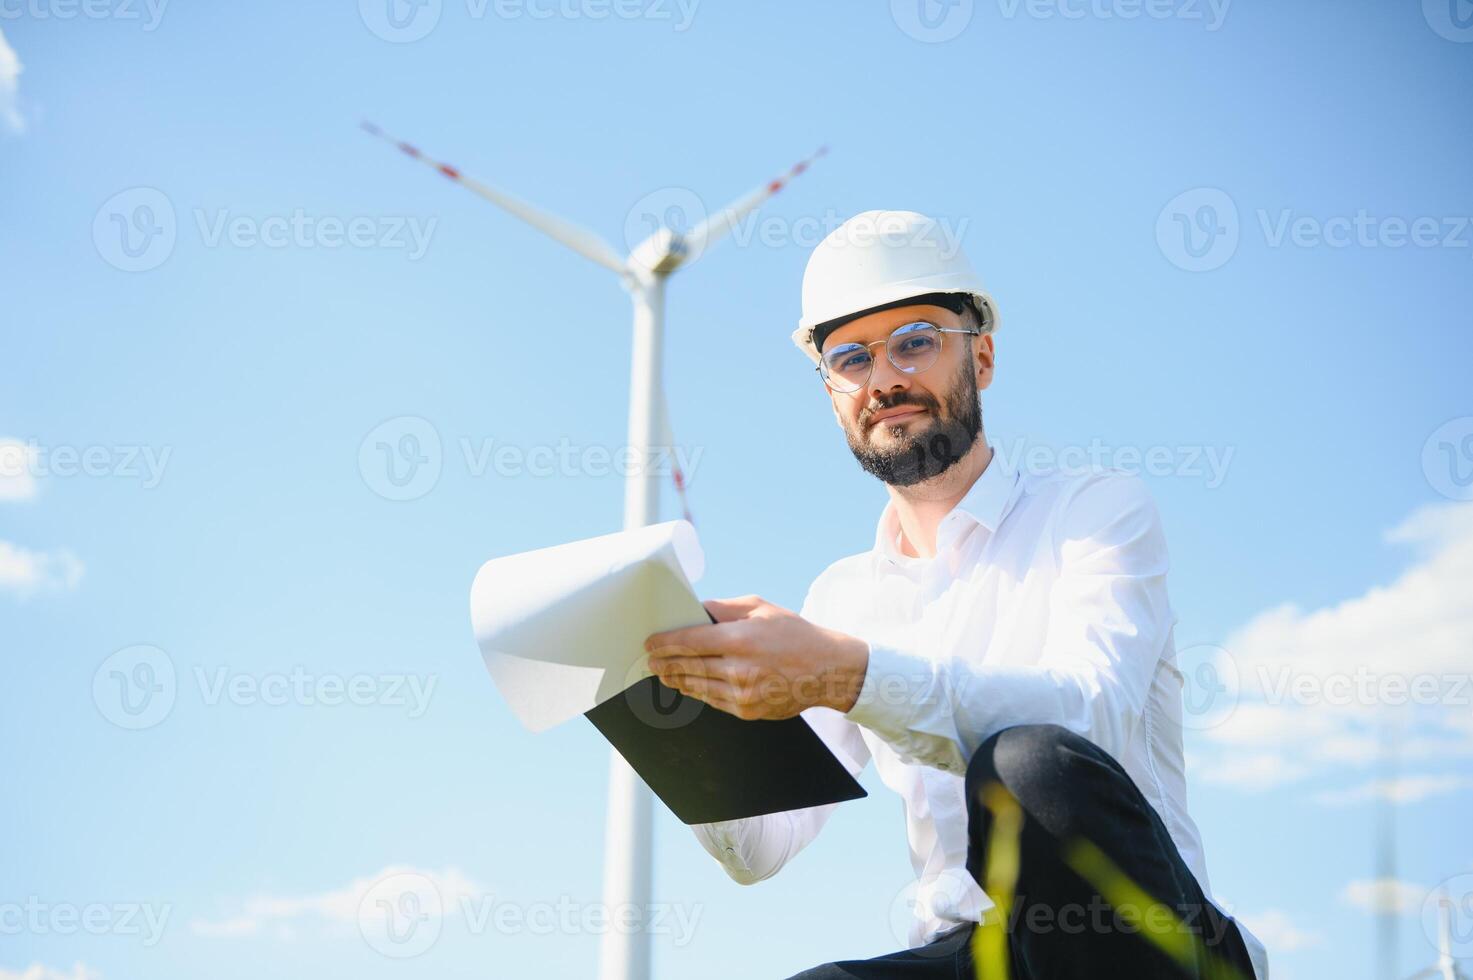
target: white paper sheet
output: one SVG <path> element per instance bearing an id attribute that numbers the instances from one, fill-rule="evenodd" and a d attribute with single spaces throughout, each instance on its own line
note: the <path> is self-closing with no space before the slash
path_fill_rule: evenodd
<path id="1" fill-rule="evenodd" d="M 495 559 L 481 567 L 471 589 L 471 615 L 476 638 L 492 680 L 519 720 L 532 731 L 543 731 L 584 712 L 650 675 L 642 642 L 654 632 L 710 622 L 691 586 L 704 572 L 704 559 L 694 527 L 682 519 Z"/>

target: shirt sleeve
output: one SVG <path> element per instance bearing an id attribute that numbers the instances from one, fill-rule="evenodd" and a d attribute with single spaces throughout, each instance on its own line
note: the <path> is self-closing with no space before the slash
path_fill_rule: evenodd
<path id="1" fill-rule="evenodd" d="M 1017 724 L 1056 723 L 1084 736 L 1119 759 L 1143 713 L 1156 668 L 1175 621 L 1165 589 L 1168 558 L 1158 513 L 1145 485 L 1138 477 L 1108 472 L 1085 478 L 1061 493 L 1048 537 L 1059 572 L 1050 596 L 1043 651 L 1037 661 L 1026 665 L 982 663 L 961 658 L 926 656 L 928 651 L 871 643 L 869 662 L 857 702 L 843 717 L 866 727 L 894 748 L 903 760 L 961 773 L 980 743 L 1000 730 Z"/>
<path id="2" fill-rule="evenodd" d="M 692 825 L 692 830 L 701 845 L 736 882 L 748 885 L 771 877 L 815 838 L 839 803 L 818 806 L 727 821 Z M 802 716 L 852 775 L 857 777 L 870 760 L 870 752 L 858 725 L 831 708 L 816 706 L 802 711 Z M 809 591 L 799 615 L 810 619 L 816 608 L 816 582 Z"/>

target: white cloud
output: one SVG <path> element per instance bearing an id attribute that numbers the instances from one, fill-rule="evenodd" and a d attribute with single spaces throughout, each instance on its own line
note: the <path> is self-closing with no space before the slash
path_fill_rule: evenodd
<path id="1" fill-rule="evenodd" d="M 1469 640 L 1473 638 L 1473 604 L 1466 600 L 1473 591 L 1473 505 L 1445 504 L 1424 507 L 1386 535 L 1387 542 L 1417 547 L 1420 560 L 1389 585 L 1372 587 L 1364 594 L 1332 606 L 1305 612 L 1290 604 L 1263 613 L 1240 630 L 1227 644 L 1247 682 L 1260 687 L 1265 679 L 1273 681 L 1273 667 L 1289 668 L 1295 676 L 1330 677 L 1362 665 L 1379 671 L 1404 673 L 1468 671 Z"/>
<path id="2" fill-rule="evenodd" d="M 1342 790 L 1328 791 L 1317 795 L 1317 800 L 1328 805 L 1345 805 L 1379 799 L 1399 804 L 1415 803 L 1430 797 L 1450 793 L 1473 786 L 1473 777 L 1457 775 L 1435 775 L 1427 774 L 1390 779 L 1374 780 Z"/>
<path id="3" fill-rule="evenodd" d="M 242 901 L 240 913 L 217 921 L 194 920 L 189 923 L 190 930 L 197 935 L 215 938 L 250 936 L 272 930 L 278 935 L 289 934 L 293 924 L 324 923 L 334 927 L 352 926 L 361 929 L 370 902 L 386 901 L 393 903 L 410 893 L 420 900 L 432 896 L 446 912 L 459 908 L 462 900 L 475 898 L 486 893 L 460 871 L 452 868 L 437 872 L 402 866 L 389 866 L 372 875 L 358 878 L 339 889 L 301 896 L 258 895 Z"/>
<path id="4" fill-rule="evenodd" d="M 1250 791 L 1259 791 L 1299 780 L 1309 772 L 1306 768 L 1278 753 L 1265 751 L 1232 752 L 1194 770 L 1195 774 L 1204 781 Z"/>
<path id="5" fill-rule="evenodd" d="M 47 967 L 35 962 L 18 972 L 0 968 L 0 980 L 96 980 L 102 975 L 90 969 L 80 962 L 75 963 L 70 971 L 65 971 Z"/>
<path id="6" fill-rule="evenodd" d="M 1473 505 L 1453 503 L 1423 507 L 1386 535 L 1387 542 L 1413 548 L 1413 561 L 1395 580 L 1335 604 L 1307 611 L 1288 603 L 1255 616 L 1225 642 L 1241 684 L 1241 701 L 1223 722 L 1200 733 L 1205 746 L 1216 751 L 1200 753 L 1200 777 L 1251 791 L 1362 767 L 1379 760 L 1383 732 L 1395 730 L 1400 760 L 1441 761 L 1473 755 L 1473 601 Z M 1407 804 L 1457 788 L 1442 777 L 1428 775 L 1399 780 L 1380 789 L 1357 787 L 1319 795 L 1321 802 L 1341 804 L 1382 795 Z"/>
<path id="7" fill-rule="evenodd" d="M 19 110 L 19 76 L 24 69 L 15 51 L 8 43 L 2 30 L 0 30 L 0 119 L 14 131 L 18 133 L 24 131 L 24 121 Z"/>
<path id="8" fill-rule="evenodd" d="M 37 494 L 38 486 L 34 475 L 37 469 L 35 447 L 11 438 L 0 438 L 0 501 L 16 501 L 33 499 Z"/>
<path id="9" fill-rule="evenodd" d="M 1427 894 L 1427 889 L 1413 883 L 1395 879 L 1381 878 L 1352 880 L 1342 890 L 1339 897 L 1342 902 L 1372 914 L 1406 914 L 1420 908 Z"/>
<path id="10" fill-rule="evenodd" d="M 38 591 L 69 590 L 76 587 L 83 573 L 83 563 L 65 549 L 47 552 L 33 551 L 0 539 L 0 592 L 10 591 L 23 599 Z"/>
<path id="11" fill-rule="evenodd" d="M 1258 938 L 1271 953 L 1292 952 L 1321 945 L 1326 940 L 1322 934 L 1301 929 L 1293 923 L 1289 915 L 1281 910 L 1269 909 L 1260 912 L 1234 916 L 1243 921 L 1251 932 Z"/>

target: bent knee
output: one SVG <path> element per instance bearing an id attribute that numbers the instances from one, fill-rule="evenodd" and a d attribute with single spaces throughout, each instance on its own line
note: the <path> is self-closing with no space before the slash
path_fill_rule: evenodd
<path id="1" fill-rule="evenodd" d="M 1040 723 L 1012 726 L 995 733 L 981 744 L 969 762 L 966 781 L 969 797 L 979 791 L 988 782 L 999 782 L 1017 798 L 1065 789 L 1070 781 L 1070 772 L 1079 761 L 1092 759 L 1103 751 L 1082 736 L 1060 725 Z"/>

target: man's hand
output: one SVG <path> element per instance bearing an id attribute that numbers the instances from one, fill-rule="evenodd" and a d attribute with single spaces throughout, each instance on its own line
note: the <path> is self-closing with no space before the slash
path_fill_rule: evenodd
<path id="1" fill-rule="evenodd" d="M 753 594 L 727 600 L 710 600 L 703 603 L 718 623 L 655 633 L 646 640 L 650 668 L 668 686 L 745 720 L 790 718 L 810 706 L 822 705 L 846 713 L 858 698 L 868 664 L 868 644 L 858 638 L 818 626 Z"/>

